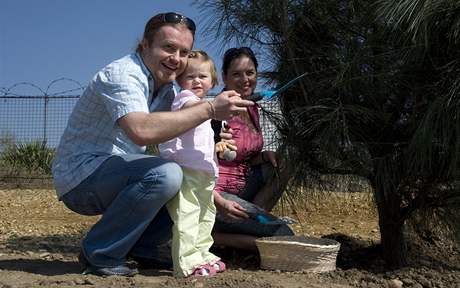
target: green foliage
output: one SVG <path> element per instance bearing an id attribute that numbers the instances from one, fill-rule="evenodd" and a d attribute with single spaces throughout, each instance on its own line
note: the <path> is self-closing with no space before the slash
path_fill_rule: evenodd
<path id="1" fill-rule="evenodd" d="M 357 0 L 343 1 L 261 1 L 204 1 L 209 17 L 207 30 L 226 39 L 264 47 L 276 62 L 275 70 L 265 73 L 278 83 L 285 83 L 296 76 L 308 72 L 307 77 L 280 97 L 284 117 L 276 120 L 287 157 L 294 163 L 294 180 L 300 182 L 308 181 L 312 174 L 335 173 L 358 174 L 369 179 L 375 188 L 390 194 L 402 203 L 413 202 L 414 191 L 403 187 L 420 187 L 415 197 L 422 197 L 429 182 L 446 183 L 458 179 L 460 171 L 459 85 L 460 73 L 460 13 L 458 1 L 430 1 L 424 0 L 395 2 L 386 0 L 372 1 Z M 401 205 L 408 209 L 399 216 L 404 218 L 425 201 L 416 201 L 417 205 Z M 389 199 L 388 194 L 381 199 Z"/>
<path id="2" fill-rule="evenodd" d="M 0 151 L 4 151 L 6 148 L 11 146 L 14 145 L 15 141 L 15 137 L 14 136 L 11 132 L 7 131 L 2 131 L 2 133 L 0 135 Z"/>
<path id="3" fill-rule="evenodd" d="M 395 256 L 399 247 L 392 237 L 400 237 L 403 223 L 416 211 L 431 207 L 444 207 L 453 199 L 460 197 L 459 185 L 449 185 L 460 179 L 460 19 L 460 3 L 452 0 L 414 0 L 394 1 L 390 0 L 258 1 L 222 1 L 203 1 L 210 19 L 207 29 L 218 37 L 222 34 L 224 39 L 264 48 L 274 60 L 274 70 L 264 74 L 277 83 L 285 83 L 296 76 L 307 72 L 307 76 L 296 86 L 283 93 L 279 99 L 284 117 L 275 119 L 280 131 L 282 144 L 287 162 L 292 164 L 293 182 L 305 184 L 316 174 L 357 174 L 367 178 L 373 187 L 379 211 L 383 246 L 391 266 L 404 265 L 403 255 Z"/>
<path id="4" fill-rule="evenodd" d="M 4 164 L 17 171 L 23 171 L 32 172 L 50 175 L 51 173 L 51 166 L 55 153 L 54 149 L 47 147 L 46 143 L 41 141 L 34 141 L 27 143 L 21 143 L 7 146 L 0 156 L 0 158 Z"/>

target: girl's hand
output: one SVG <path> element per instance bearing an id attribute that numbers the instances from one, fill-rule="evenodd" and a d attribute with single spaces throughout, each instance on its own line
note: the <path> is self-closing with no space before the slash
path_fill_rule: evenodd
<path id="1" fill-rule="evenodd" d="M 219 135 L 221 139 L 221 141 L 226 142 L 230 144 L 235 145 L 235 141 L 231 138 L 233 138 L 233 131 L 224 121 L 220 132 Z"/>
<path id="2" fill-rule="evenodd" d="M 215 151 L 217 152 L 220 159 L 224 159 L 229 160 L 225 158 L 225 153 L 223 153 L 227 150 L 234 151 L 236 152 L 237 148 L 236 146 L 224 141 L 221 141 L 215 144 Z"/>

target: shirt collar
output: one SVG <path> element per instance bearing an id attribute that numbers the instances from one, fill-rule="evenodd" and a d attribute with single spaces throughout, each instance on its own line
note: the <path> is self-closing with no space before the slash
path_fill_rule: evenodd
<path id="1" fill-rule="evenodd" d="M 153 75 L 150 70 L 145 64 L 142 57 L 141 57 L 140 53 L 136 52 L 136 57 L 137 57 L 141 67 L 141 69 L 145 75 L 148 75 L 149 85 L 151 82 L 152 86 L 153 87 L 148 87 L 151 89 L 151 93 L 153 93 L 154 90 L 155 92 L 155 81 Z M 162 86 L 159 90 L 164 90 L 165 88 L 168 90 L 170 90 L 173 85 L 173 81 Z"/>
<path id="2" fill-rule="evenodd" d="M 144 62 L 141 56 L 137 51 L 136 54 L 135 52 L 136 56 L 137 57 L 141 67 L 142 71 L 147 75 L 148 75 L 149 79 L 151 77 L 153 80 L 153 76 L 152 74 L 145 64 L 144 63 Z"/>

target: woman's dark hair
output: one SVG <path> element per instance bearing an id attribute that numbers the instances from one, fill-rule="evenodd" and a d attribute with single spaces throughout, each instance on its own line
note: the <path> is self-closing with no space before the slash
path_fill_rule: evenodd
<path id="1" fill-rule="evenodd" d="M 241 57 L 241 56 L 245 56 L 252 60 L 254 64 L 256 70 L 256 72 L 258 67 L 258 63 L 254 53 L 249 47 L 241 47 L 237 48 L 231 48 L 229 49 L 224 53 L 222 70 L 224 75 L 226 75 L 231 64 L 233 60 L 234 60 Z"/>

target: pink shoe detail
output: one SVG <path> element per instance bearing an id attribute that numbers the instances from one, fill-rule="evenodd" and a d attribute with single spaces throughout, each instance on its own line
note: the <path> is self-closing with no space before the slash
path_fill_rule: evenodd
<path id="1" fill-rule="evenodd" d="M 214 267 L 209 264 L 204 264 L 202 265 L 201 265 L 196 268 L 195 269 L 190 276 L 193 277 L 209 277 L 214 276 L 217 272 Z"/>
<path id="2" fill-rule="evenodd" d="M 210 265 L 214 268 L 217 273 L 220 273 L 225 271 L 226 269 L 226 264 L 223 262 L 219 260 L 216 261 L 211 264 Z"/>

